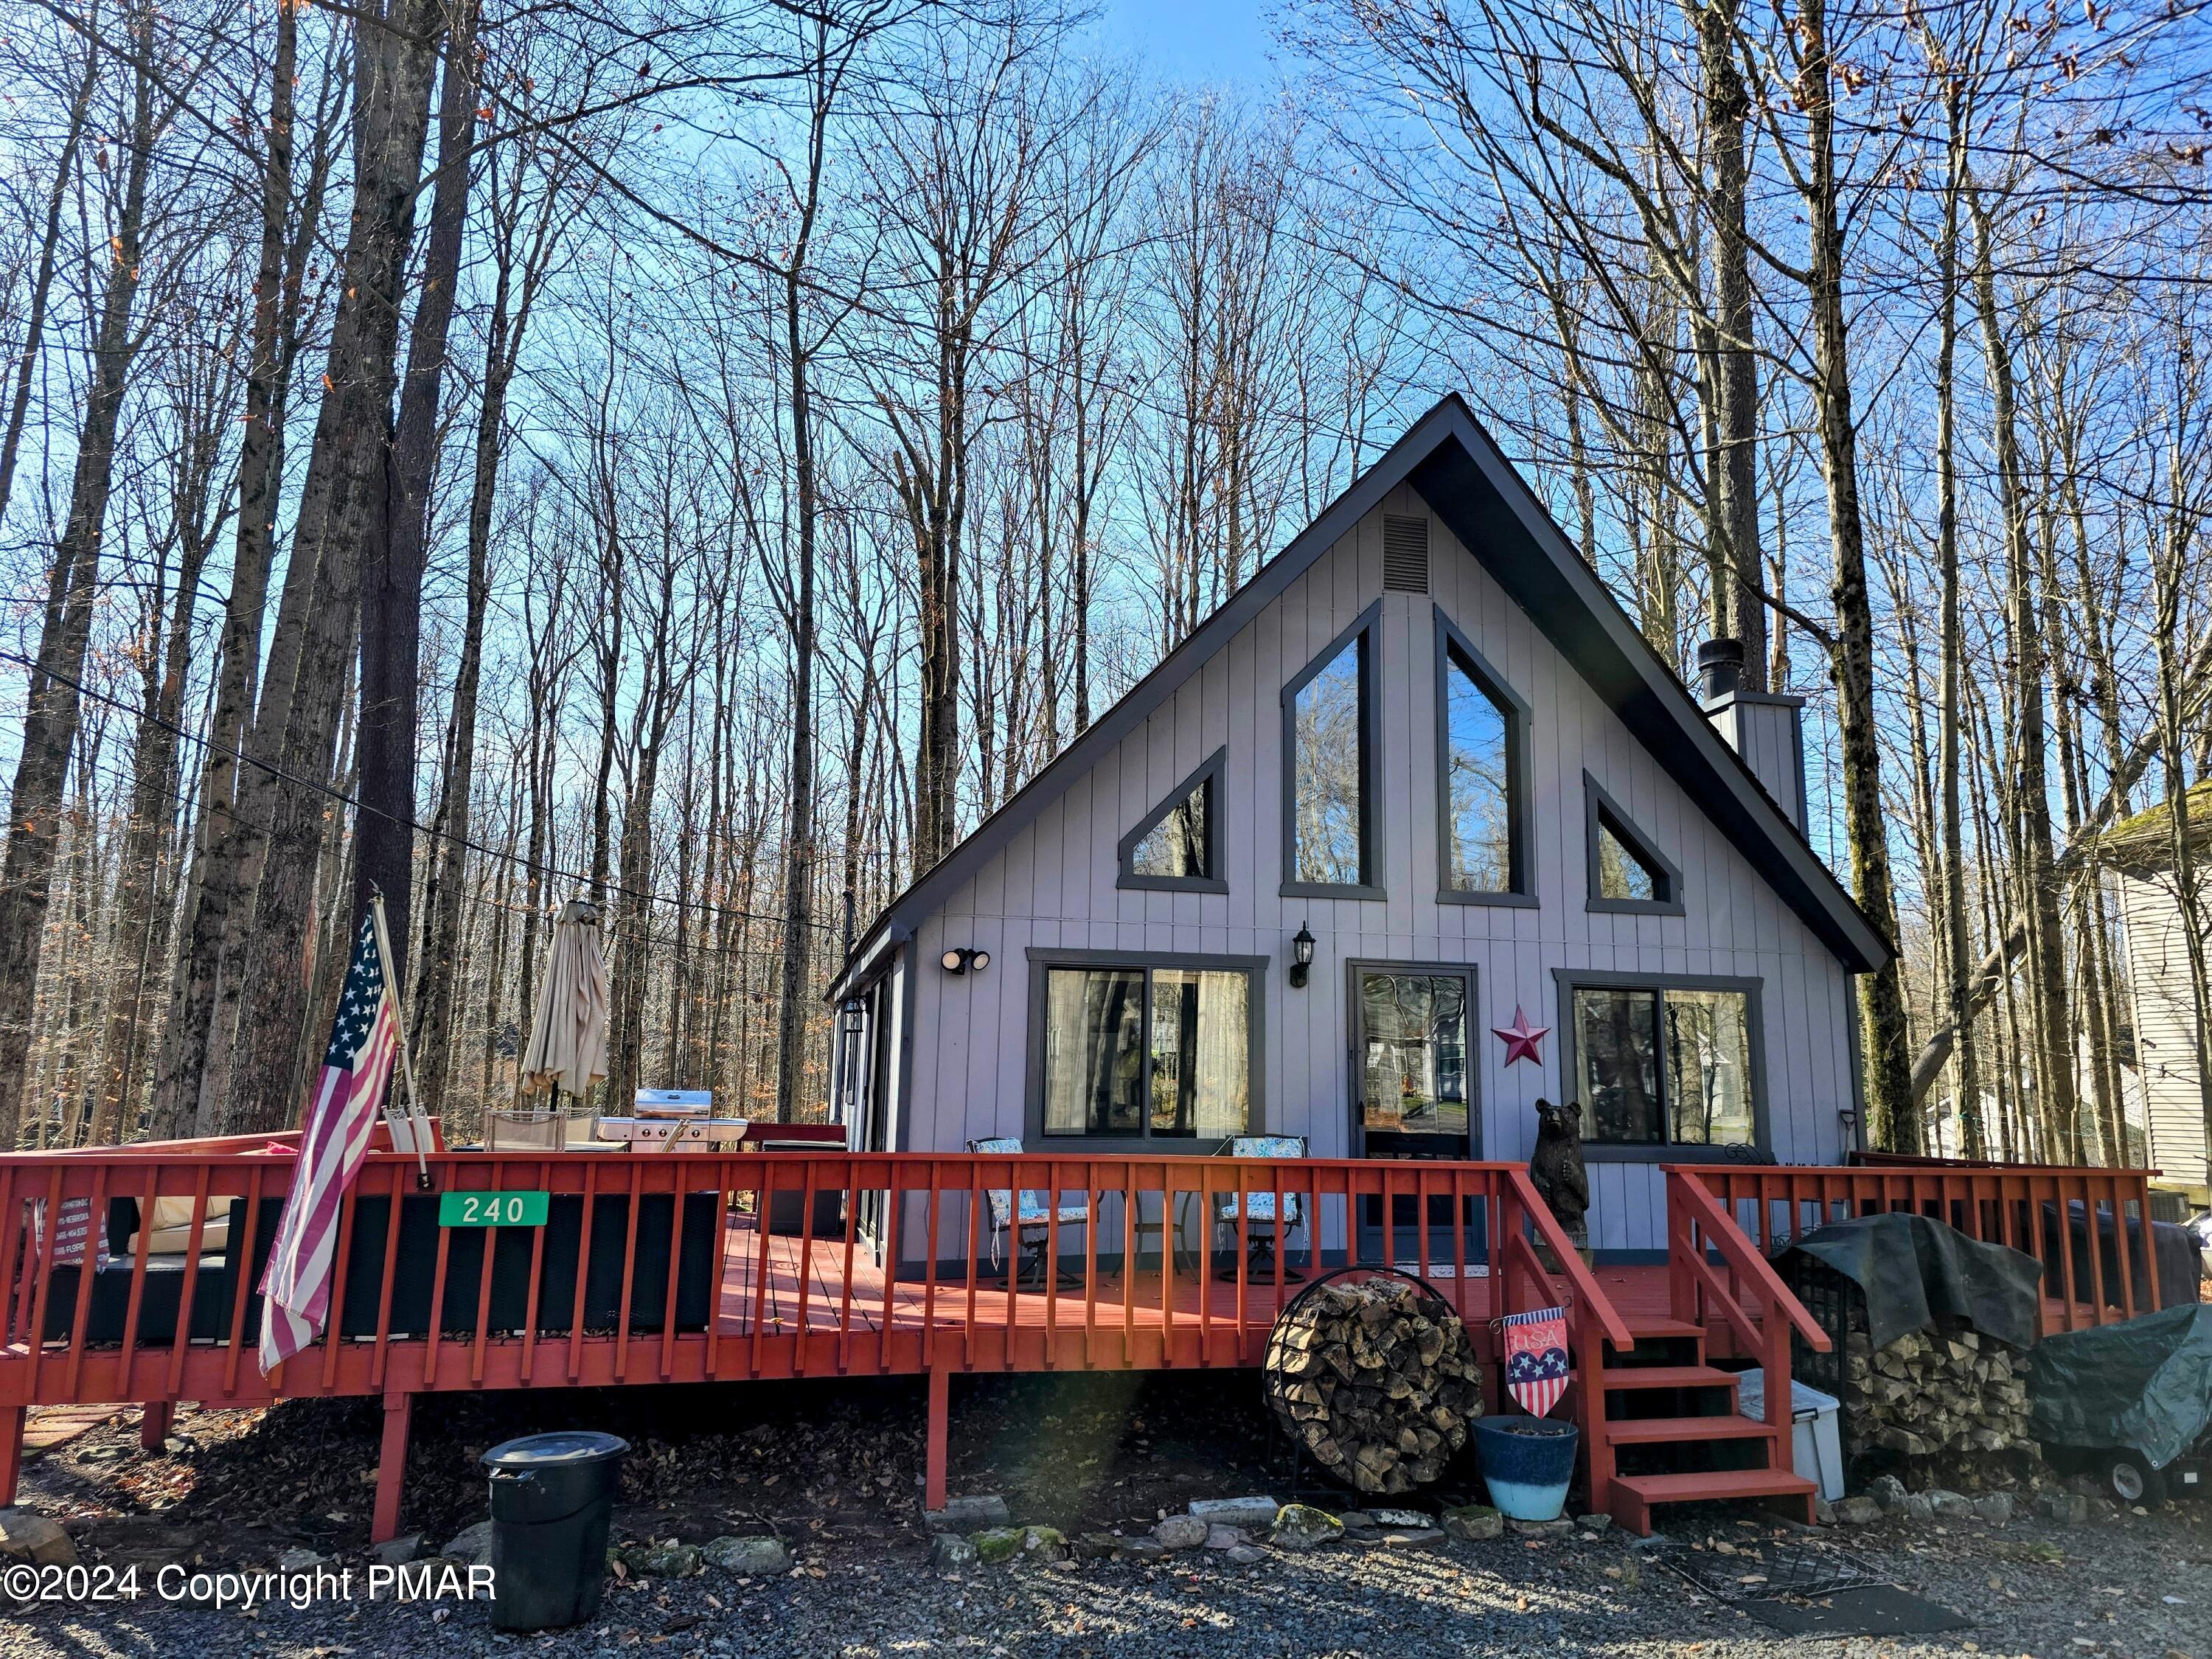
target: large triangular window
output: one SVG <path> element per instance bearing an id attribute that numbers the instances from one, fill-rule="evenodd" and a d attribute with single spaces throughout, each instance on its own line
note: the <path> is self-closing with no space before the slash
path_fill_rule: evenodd
<path id="1" fill-rule="evenodd" d="M 1221 866 L 1219 811 L 1220 779 L 1225 750 L 1218 750 L 1199 769 L 1176 786 L 1121 842 L 1119 885 L 1127 888 L 1226 892 Z"/>
<path id="2" fill-rule="evenodd" d="M 1585 772 L 1589 896 L 1588 907 L 1591 911 L 1680 915 L 1683 913 L 1681 872 L 1632 821 L 1624 809 Z"/>
<path id="3" fill-rule="evenodd" d="M 1373 635 L 1382 606 L 1372 604 L 1284 689 L 1284 870 L 1281 895 L 1378 899 L 1384 896 L 1376 878 L 1374 775 L 1376 751 Z"/>
<path id="4" fill-rule="evenodd" d="M 1534 905 L 1536 902 L 1530 864 L 1528 801 L 1532 792 L 1528 750 L 1529 708 L 1437 606 L 1435 611 L 1437 689 L 1440 902 Z"/>

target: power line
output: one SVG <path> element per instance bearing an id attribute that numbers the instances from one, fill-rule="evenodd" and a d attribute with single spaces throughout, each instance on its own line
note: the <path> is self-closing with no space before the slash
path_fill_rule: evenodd
<path id="1" fill-rule="evenodd" d="M 362 813 L 368 813 L 429 839 L 448 841 L 484 858 L 513 865 L 527 872 L 534 869 L 548 878 L 586 884 L 592 883 L 589 875 L 542 864 L 534 865 L 526 858 L 497 849 L 449 830 L 438 830 L 368 804 L 331 784 L 300 775 L 228 745 L 53 671 L 12 650 L 0 650 L 0 659 L 16 664 L 94 700 L 165 730 L 183 739 L 266 773 L 276 781 L 308 789 Z M 600 884 L 607 891 L 644 902 L 687 908 L 714 915 L 787 926 L 787 918 L 708 902 L 629 888 L 611 880 Z M 806 925 L 824 935 L 839 936 L 842 929 L 811 921 Z"/>

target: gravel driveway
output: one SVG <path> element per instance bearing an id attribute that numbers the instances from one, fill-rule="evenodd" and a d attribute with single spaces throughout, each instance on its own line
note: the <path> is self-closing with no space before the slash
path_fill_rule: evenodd
<path id="1" fill-rule="evenodd" d="M 1237 1568 L 1197 1551 L 1150 1568 L 1116 1562 L 971 1568 L 957 1578 L 930 1577 L 920 1540 L 854 1553 L 836 1539 L 800 1547 L 795 1571 L 766 1582 L 717 1574 L 613 1587 L 595 1625 L 557 1634 L 510 1638 L 492 1632 L 483 1605 L 326 1601 L 301 1613 L 281 1606 L 248 1616 L 143 1602 L 128 1609 L 45 1610 L 0 1625 L 0 1658 L 200 1653 L 282 1656 L 663 1653 L 676 1656 L 1109 1655 L 1427 1656 L 1463 1653 L 1758 1656 L 1800 1646 L 1694 1593 L 1622 1536 L 1589 1540 L 1506 1539 L 1409 1553 L 1350 1544 Z M 1859 1640 L 1821 1646 L 1846 1653 L 2033 1655 L 2037 1659 L 2204 1659 L 2212 1655 L 2212 1534 L 2202 1510 L 2174 1509 L 2065 1534 L 2040 1524 L 1872 1529 L 1850 1535 L 1851 1546 L 1924 1595 L 1972 1616 L 1976 1628 L 1924 1643 Z M 1693 1535 L 1757 1544 L 1762 1529 L 1723 1520 Z"/>
<path id="2" fill-rule="evenodd" d="M 611 1585 L 601 1617 L 579 1631 L 509 1638 L 492 1632 L 484 1602 L 366 1600 L 367 1506 L 378 1425 L 374 1403 L 292 1401 L 270 1412 L 185 1412 L 167 1450 L 142 1453 L 131 1412 L 38 1459 L 26 1472 L 25 1504 L 69 1525 L 89 1562 L 112 1561 L 129 1528 L 179 1528 L 200 1542 L 192 1561 L 213 1568 L 265 1568 L 301 1547 L 355 1571 L 355 1599 L 216 1612 L 145 1595 L 129 1606 L 45 1607 L 0 1620 L 0 1659 L 205 1654 L 336 1659 L 337 1656 L 1419 1656 L 1465 1654 L 1656 1656 L 1978 1654 L 2052 1659 L 2212 1659 L 2212 1504 L 2201 1500 L 2065 1530 L 2041 1521 L 1888 1523 L 1824 1531 L 1905 1587 L 1971 1618 L 1973 1628 L 1927 1641 L 1794 1642 L 1696 1593 L 1625 1535 L 1507 1537 L 1413 1553 L 1351 1541 L 1238 1566 L 1201 1549 L 1146 1565 L 1116 1560 L 970 1567 L 958 1578 L 931 1576 L 919 1495 L 921 1391 L 891 1379 L 829 1389 L 757 1383 L 740 1390 L 549 1391 L 495 1397 L 433 1396 L 419 1407 L 406 1514 L 435 1547 L 484 1512 L 479 1451 L 503 1435 L 567 1425 L 608 1427 L 632 1438 L 616 1536 L 632 1540 L 774 1532 L 792 1548 L 797 1568 L 767 1580 L 720 1572 Z M 1016 1521 L 1079 1532 L 1181 1510 L 1190 1498 L 1268 1492 L 1279 1477 L 1251 1393 L 1204 1374 L 969 1379 L 953 1394 L 953 1491 L 1003 1492 Z M 1677 1541 L 1744 1550 L 1798 1539 L 1719 1510 L 1670 1519 Z"/>

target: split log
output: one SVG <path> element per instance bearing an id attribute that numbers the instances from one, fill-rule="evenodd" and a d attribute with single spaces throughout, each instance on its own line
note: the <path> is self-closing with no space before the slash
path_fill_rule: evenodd
<path id="1" fill-rule="evenodd" d="M 1465 1326 L 1408 1281 L 1378 1278 L 1358 1284 L 1334 1283 L 1320 1287 L 1279 1320 L 1270 1338 L 1263 1370 L 1265 1392 L 1279 1425 L 1331 1475 L 1364 1493 L 1399 1494 L 1436 1480 L 1468 1438 L 1467 1423 L 1484 1410 L 1480 1370 Z"/>
<path id="2" fill-rule="evenodd" d="M 2027 1357 L 2000 1341 L 1954 1322 L 1948 1328 L 1909 1333 L 1880 1349 L 1872 1347 L 1862 1316 L 1845 1335 L 1846 1424 L 1856 1443 L 1912 1457 L 2006 1452 L 2030 1443 Z"/>

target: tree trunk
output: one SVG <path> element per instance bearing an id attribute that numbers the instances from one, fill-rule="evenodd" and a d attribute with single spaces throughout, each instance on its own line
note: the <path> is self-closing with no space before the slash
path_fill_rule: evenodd
<path id="1" fill-rule="evenodd" d="M 396 988 L 407 984 L 404 953 L 414 941 L 411 929 L 422 592 L 430 490 L 438 457 L 441 389 L 468 209 L 476 97 L 475 0 L 461 0 L 452 13 L 441 93 L 439 161 L 422 275 L 410 334 L 408 362 L 386 468 L 381 514 L 371 517 L 361 567 L 361 687 L 358 750 L 360 790 L 354 853 L 354 911 L 365 913 L 373 895 L 383 896 L 393 961 L 385 965 Z M 442 1050 L 432 1075 L 442 1076 Z"/>
<path id="2" fill-rule="evenodd" d="M 37 267 L 33 276 L 25 313 L 24 338 L 11 394 L 4 436 L 0 436 L 0 522 L 4 522 L 43 341 L 45 323 L 55 275 L 64 208 L 68 204 L 75 162 L 86 126 L 89 104 L 99 79 L 100 53 L 96 40 L 87 37 L 83 70 L 71 106 L 46 201 Z"/>
<path id="3" fill-rule="evenodd" d="M 1941 679 L 1938 737 L 1942 933 L 1945 939 L 1943 1002 L 1953 1026 L 1960 1035 L 1955 1072 L 1956 1109 L 1963 1156 L 1977 1160 L 1987 1157 L 1978 1054 L 1973 1038 L 1968 976 L 1972 943 L 1967 927 L 1967 879 L 1961 811 L 1961 682 L 1964 653 L 1958 520 L 1955 374 L 1959 279 L 1960 203 L 1967 137 L 1962 80 L 1954 76 L 1947 93 L 1948 163 L 1938 258 L 1941 301 L 1936 374 Z"/>
<path id="4" fill-rule="evenodd" d="M 2028 543 L 2027 506 L 2019 447 L 2012 358 L 1997 309 L 1990 221 L 1978 192 L 1969 186 L 1968 198 L 1977 230 L 1976 301 L 1991 385 L 1992 421 L 2008 574 L 2008 607 L 2012 652 L 2013 747 L 2008 771 L 2025 890 L 2024 902 L 2031 924 L 2028 958 L 2033 990 L 2031 1022 L 2037 1041 L 2042 1097 L 2039 1103 L 2060 1154 L 2077 1164 L 2085 1162 L 2075 1100 L 2075 1054 L 2067 993 L 2063 934 L 2049 802 L 2044 643 L 2035 563 Z"/>
<path id="5" fill-rule="evenodd" d="M 356 44 L 357 136 L 354 211 L 309 474 L 321 459 L 328 499 L 320 514 L 304 502 L 292 558 L 315 570 L 313 593 L 301 634 L 295 693 L 286 696 L 281 768 L 289 779 L 329 779 L 361 595 L 360 562 L 367 534 L 382 505 L 391 426 L 402 266 L 410 246 L 442 12 L 436 0 L 394 0 L 385 28 L 360 29 Z M 218 1125 L 224 1133 L 271 1132 L 291 1119 L 291 1055 L 305 1017 L 307 988 L 300 970 L 310 927 L 317 860 L 325 824 L 338 804 L 307 784 L 292 781 L 274 793 L 253 917 L 243 955 L 234 1060 Z M 280 693 L 273 667 L 263 702 Z"/>
<path id="6" fill-rule="evenodd" d="M 1743 644 L 1744 689 L 1755 692 L 1766 690 L 1767 617 L 1764 599 L 1758 486 L 1759 388 L 1753 345 L 1753 307 L 1746 216 L 1747 189 L 1745 126 L 1751 111 L 1735 51 L 1737 0 L 1713 0 L 1695 8 L 1706 139 L 1713 179 L 1709 209 L 1713 219 L 1716 303 L 1712 327 L 1716 373 L 1714 480 L 1725 562 L 1735 580 L 1732 594 L 1723 587 L 1716 596 L 1715 611 L 1734 616 L 1732 632 Z"/>
<path id="7" fill-rule="evenodd" d="M 67 517 L 54 551 L 45 619 L 27 696 L 21 749 L 11 794 L 9 832 L 0 868 L 0 1150 L 14 1147 L 22 1098 L 34 998 L 70 764 L 82 714 L 79 686 L 100 587 L 99 561 L 113 477 L 117 427 L 135 344 L 131 323 L 140 283 L 141 244 L 157 126 L 155 75 L 149 64 L 137 64 L 126 175 L 106 270 Z M 154 52 L 153 26 L 140 14 L 140 52 Z"/>
<path id="8" fill-rule="evenodd" d="M 1881 791 L 1880 746 L 1874 699 L 1876 666 L 1856 471 L 1856 441 L 1844 295 L 1844 246 L 1835 150 L 1835 115 L 1823 0 L 1808 0 L 1799 10 L 1801 101 L 1805 108 L 1809 154 L 1805 200 L 1811 236 L 1810 301 L 1815 358 L 1814 389 L 1834 559 L 1836 636 L 1831 659 L 1838 690 L 1847 842 L 1856 901 L 1893 953 L 1859 982 L 1869 1129 L 1875 1144 L 1911 1154 L 1923 1147 L 1921 1117 L 1911 1091 L 1909 1030 L 1897 941 L 1898 927 Z"/>

